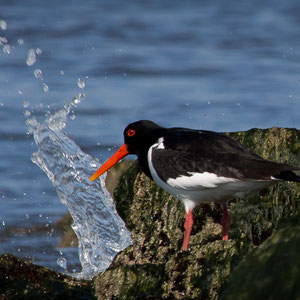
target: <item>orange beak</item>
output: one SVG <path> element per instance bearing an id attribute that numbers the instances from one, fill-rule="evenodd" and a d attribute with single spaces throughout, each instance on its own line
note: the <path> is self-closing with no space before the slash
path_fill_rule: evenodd
<path id="1" fill-rule="evenodd" d="M 105 162 L 90 178 L 90 181 L 92 181 L 99 177 L 113 166 L 120 160 L 124 157 L 129 154 L 128 150 L 126 149 L 129 147 L 125 144 L 123 144 L 114 155 Z"/>

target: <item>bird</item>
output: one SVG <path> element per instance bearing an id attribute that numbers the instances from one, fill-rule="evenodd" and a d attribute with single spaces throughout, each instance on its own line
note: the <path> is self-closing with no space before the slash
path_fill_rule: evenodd
<path id="1" fill-rule="evenodd" d="M 140 120 L 127 125 L 124 131 L 124 142 L 114 155 L 110 158 L 90 177 L 91 181 L 95 180 L 128 154 L 136 154 L 141 170 L 159 186 L 170 194 L 182 201 L 185 210 L 184 237 L 182 250 L 187 250 L 190 236 L 194 222 L 192 212 L 199 203 L 212 202 L 219 203 L 222 207 L 222 240 L 228 240 L 230 221 L 228 210 L 228 202 L 233 199 L 248 197 L 273 184 L 283 181 L 289 181 L 300 182 L 300 178 L 296 173 L 300 168 L 285 164 L 268 161 L 246 148 L 242 144 L 226 135 L 213 131 L 192 129 L 176 127 L 172 128 L 166 128 L 148 120 Z"/>

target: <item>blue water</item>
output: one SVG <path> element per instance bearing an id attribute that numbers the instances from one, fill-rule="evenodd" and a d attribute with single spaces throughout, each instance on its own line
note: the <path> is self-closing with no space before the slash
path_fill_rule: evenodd
<path id="1" fill-rule="evenodd" d="M 56 249 L 60 236 L 52 226 L 68 211 L 59 201 L 54 188 L 44 173 L 31 162 L 31 155 L 37 149 L 32 137 L 27 131 L 24 110 L 29 110 L 41 123 L 45 118 L 45 113 L 52 112 L 61 108 L 80 92 L 86 94 L 84 99 L 68 120 L 67 133 L 84 151 L 104 161 L 122 141 L 122 132 L 125 125 L 138 119 L 150 119 L 166 126 L 180 126 L 225 131 L 245 130 L 254 127 L 265 128 L 273 126 L 300 128 L 300 1 L 294 1 L 216 1 L 110 1 L 106 0 L 68 1 L 14 1 L 0 1 L 0 37 L 7 39 L 0 48 L 0 214 L 0 253 L 8 252 L 23 257 L 29 257 L 36 263 L 60 270 L 56 262 L 59 257 L 64 256 L 70 268 L 80 269 L 77 248 Z M 29 49 L 35 50 L 36 62 L 28 61 Z M 41 229 L 27 234 L 23 229 L 37 227 Z M 83 89 L 77 83 L 79 77 L 86 83 Z"/>

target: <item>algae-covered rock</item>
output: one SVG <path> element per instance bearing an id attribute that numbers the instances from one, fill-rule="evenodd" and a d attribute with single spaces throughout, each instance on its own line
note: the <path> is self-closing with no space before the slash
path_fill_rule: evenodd
<path id="1" fill-rule="evenodd" d="M 291 217 L 300 215 L 300 186 L 294 183 L 283 183 L 272 187 L 261 195 L 244 200 L 232 201 L 229 211 L 231 218 L 230 241 L 222 241 L 220 220 L 221 216 L 221 208 L 216 204 L 203 204 L 196 208 L 193 213 L 195 220 L 188 251 L 181 251 L 183 239 L 183 228 L 185 217 L 184 208 L 180 201 L 166 193 L 142 173 L 138 172 L 138 168 L 134 164 L 122 176 L 114 194 L 117 210 L 132 233 L 133 244 L 117 256 L 109 269 L 95 277 L 94 282 L 98 299 L 156 299 L 160 298 L 173 299 L 217 299 L 224 289 L 232 271 L 244 257 L 250 254 L 277 229 L 283 219 L 287 220 Z M 295 129 L 272 128 L 264 130 L 255 129 L 245 132 L 230 133 L 231 136 L 267 159 L 300 165 L 300 132 Z"/>
<path id="2" fill-rule="evenodd" d="M 62 274 L 44 267 L 38 266 L 28 261 L 21 259 L 9 254 L 0 255 L 0 299 L 13 300 L 22 299 L 75 299 L 95 299 L 94 292 L 90 282 L 83 280 L 79 280 Z"/>
<path id="3" fill-rule="evenodd" d="M 286 299 L 300 299 L 300 274 L 299 270 L 300 264 L 300 220 L 298 216 L 291 222 L 286 223 L 283 228 L 274 233 L 271 237 L 261 244 L 255 252 L 244 260 L 233 272 L 226 289 L 219 299 L 223 300 L 240 299 L 248 300 L 261 299 L 279 300 Z"/>
<path id="4" fill-rule="evenodd" d="M 61 239 L 59 243 L 57 245 L 58 248 L 73 247 L 78 247 L 78 239 L 76 235 L 71 226 L 73 222 L 73 219 L 70 213 L 68 213 L 56 222 L 56 228 L 61 234 Z"/>

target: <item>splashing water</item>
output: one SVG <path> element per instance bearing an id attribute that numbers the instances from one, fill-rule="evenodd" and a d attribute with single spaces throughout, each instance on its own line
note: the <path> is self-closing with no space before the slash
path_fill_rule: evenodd
<path id="1" fill-rule="evenodd" d="M 57 264 L 62 268 L 65 270 L 67 269 L 67 260 L 66 259 L 62 257 L 63 258 L 58 258 L 57 260 Z"/>
<path id="2" fill-rule="evenodd" d="M 109 266 L 115 255 L 132 243 L 130 235 L 123 221 L 117 214 L 114 203 L 104 184 L 105 177 L 101 176 L 100 179 L 93 182 L 89 181 L 90 174 L 93 174 L 99 164 L 98 160 L 83 152 L 63 131 L 66 125 L 67 117 L 70 112 L 81 100 L 85 95 L 80 94 L 61 110 L 47 116 L 44 122 L 40 123 L 31 115 L 27 118 L 26 123 L 30 132 L 33 133 L 35 142 L 38 146 L 38 150 L 32 154 L 32 161 L 40 167 L 47 175 L 55 187 L 61 202 L 66 205 L 74 221 L 72 227 L 78 238 L 79 246 L 79 257 L 82 267 L 82 272 L 76 276 L 87 279 L 91 279 L 96 274 L 104 270 Z"/>
<path id="3" fill-rule="evenodd" d="M 36 62 L 36 54 L 34 49 L 30 49 L 28 52 L 26 62 L 28 66 L 33 66 Z"/>
<path id="4" fill-rule="evenodd" d="M 85 82 L 80 78 L 78 78 L 77 83 L 78 87 L 82 89 L 85 87 Z"/>

